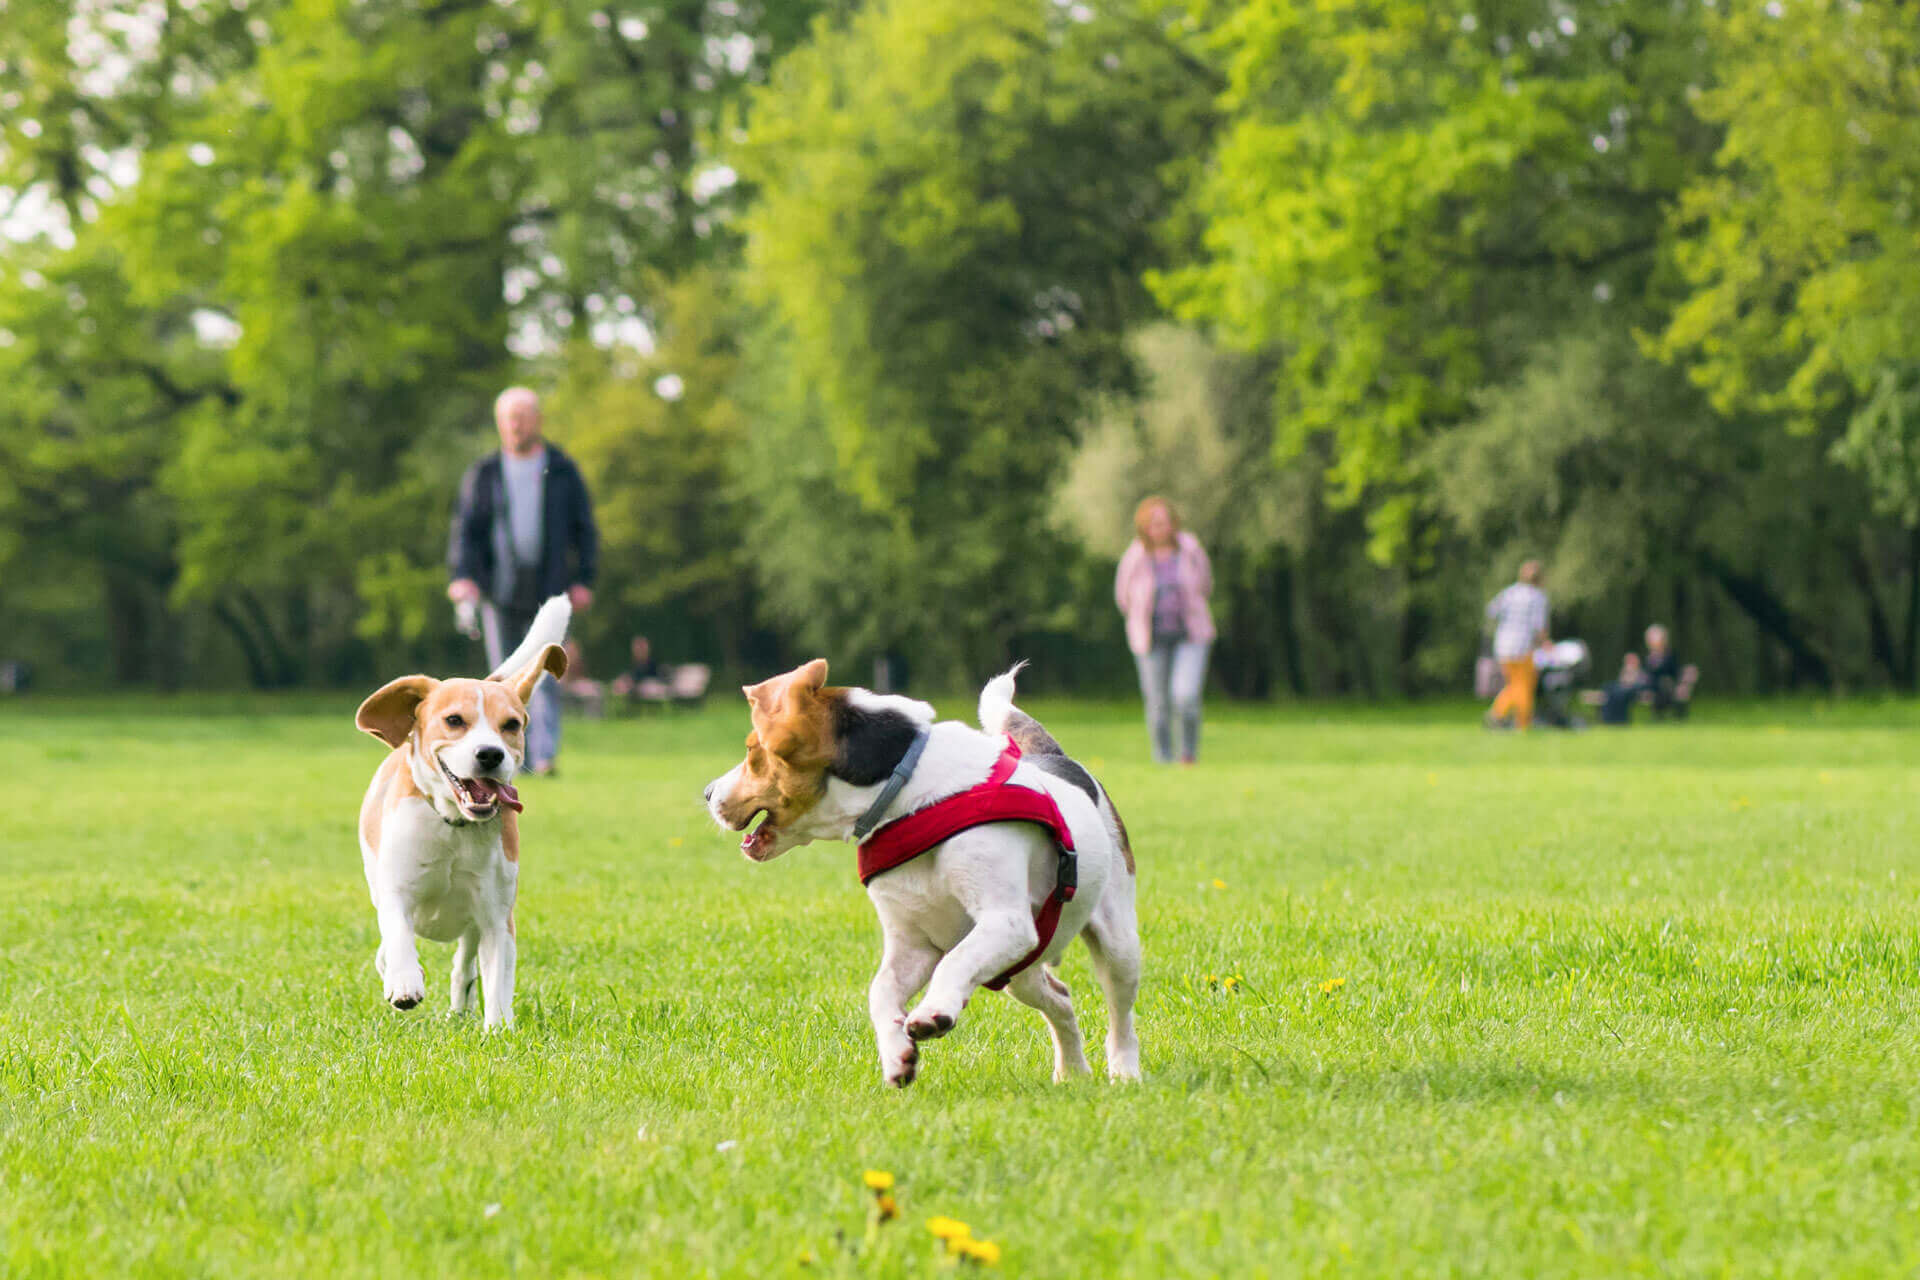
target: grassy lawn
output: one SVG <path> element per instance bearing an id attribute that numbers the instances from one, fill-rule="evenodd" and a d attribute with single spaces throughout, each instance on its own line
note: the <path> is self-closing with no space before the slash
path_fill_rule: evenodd
<path id="1" fill-rule="evenodd" d="M 0 705 L 0 761 L 16 797 L 0 856 L 0 1274 L 549 1275 L 925 1275 L 940 1267 L 925 1219 L 948 1214 L 1002 1245 L 1005 1275 L 1910 1275 L 1920 1264 L 1920 1082 L 1916 1082 L 1916 739 L 1903 706 L 1738 708 L 1686 727 L 1521 738 L 1485 736 L 1468 706 L 1398 712 L 1215 710 L 1201 768 L 1154 770 L 1132 710 L 1080 703 L 1033 707 L 1107 782 L 1132 830 L 1142 873 L 1144 1085 L 1053 1084 L 1039 1015 L 984 993 L 903 1095 L 882 1089 L 863 1010 L 878 934 L 845 845 L 817 845 L 754 868 L 703 817 L 699 787 L 737 758 L 745 704 L 723 698 L 701 715 L 570 725 L 562 778 L 525 784 L 518 1028 L 493 1038 L 445 1014 L 448 948 L 423 943 L 430 1002 L 404 1015 L 382 1004 L 353 816 L 380 748 L 352 729 L 352 698 L 288 703 L 115 701 Z M 865 1168 L 893 1171 L 903 1218 L 868 1236 Z M 1065 966 L 1097 1061 L 1102 1009 L 1082 951 Z"/>

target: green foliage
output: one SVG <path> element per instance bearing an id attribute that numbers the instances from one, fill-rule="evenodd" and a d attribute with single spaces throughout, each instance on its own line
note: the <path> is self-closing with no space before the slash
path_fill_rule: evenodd
<path id="1" fill-rule="evenodd" d="M 1652 244 L 1661 198 L 1680 179 L 1675 46 L 1687 39 L 1688 21 L 1657 5 L 1551 12 L 1533 3 L 1424 4 L 1406 0 L 1274 1 L 1254 4 L 1195 4 L 1198 39 L 1226 69 L 1225 126 L 1212 168 L 1191 193 L 1203 249 L 1193 264 L 1153 277 L 1160 296 L 1185 317 L 1214 324 L 1236 345 L 1280 351 L 1286 362 L 1278 403 L 1278 447 L 1290 457 L 1319 433 L 1336 442 L 1330 480 L 1343 503 L 1372 496 L 1373 553 L 1386 560 L 1413 551 L 1423 481 L 1415 461 L 1421 442 L 1467 415 L 1475 391 L 1512 370 L 1510 336 L 1531 333 L 1624 284 Z"/>
<path id="2" fill-rule="evenodd" d="M 753 605 L 751 568 L 741 534 L 746 512 L 733 493 L 732 476 L 748 444 L 743 413 L 735 399 L 739 363 L 733 306 L 723 274 L 699 270 L 651 291 L 661 326 L 658 349 L 647 358 L 586 348 L 569 352 L 565 378 L 545 405 L 552 435 L 579 460 L 594 498 L 603 562 L 614 569 L 606 575 L 604 598 L 583 621 L 590 626 L 664 615 L 708 624 L 728 661 L 737 661 Z M 624 651 L 625 635 L 608 636 L 603 649 Z"/>
<path id="3" fill-rule="evenodd" d="M 940 3 L 880 3 L 836 28 L 821 26 L 750 100 L 750 135 L 739 162 L 762 196 L 745 221 L 747 281 L 770 326 L 755 390 L 771 421 L 755 420 L 757 454 L 780 462 L 749 470 L 771 604 L 812 642 L 869 651 L 907 643 L 935 648 L 937 666 L 992 656 L 1019 620 L 1046 616 L 1053 542 L 1041 501 L 1074 435 L 1084 394 L 1125 379 L 1118 333 L 1141 303 L 1139 272 L 1154 259 L 1153 215 L 1167 203 L 1160 170 L 1195 141 L 1206 86 L 1146 20 L 1122 6 L 1105 15 L 1009 0 Z M 797 507 L 836 511 L 836 519 L 800 529 L 773 514 Z"/>
<path id="4" fill-rule="evenodd" d="M 1920 525 L 1920 297 L 1920 208 L 1920 24 L 1901 6 L 1807 0 L 1772 6 L 1735 5 L 1708 25 L 1720 77 L 1700 98 L 1700 113 L 1725 131 L 1711 170 L 1693 179 L 1680 206 L 1675 258 L 1690 290 L 1665 330 L 1663 349 L 1683 361 L 1723 413 L 1775 413 L 1803 432 L 1844 424 L 1833 455 L 1868 479 L 1878 508 L 1910 526 Z"/>

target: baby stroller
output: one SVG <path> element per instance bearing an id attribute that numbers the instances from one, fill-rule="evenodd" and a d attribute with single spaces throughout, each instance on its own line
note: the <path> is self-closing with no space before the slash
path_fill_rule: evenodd
<path id="1" fill-rule="evenodd" d="M 1574 713 L 1577 684 L 1590 669 L 1590 653 L 1582 640 L 1568 639 L 1540 647 L 1532 656 L 1539 675 L 1535 715 L 1536 723 L 1548 727 L 1578 730 L 1586 727 L 1586 719 Z"/>

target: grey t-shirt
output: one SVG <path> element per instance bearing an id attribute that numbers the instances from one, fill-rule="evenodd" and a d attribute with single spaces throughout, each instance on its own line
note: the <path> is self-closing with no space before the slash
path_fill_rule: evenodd
<path id="1" fill-rule="evenodd" d="M 509 531 L 514 561 L 522 566 L 533 566 L 541 563 L 543 548 L 543 493 L 546 452 L 544 447 L 527 458 L 519 458 L 502 453 L 503 478 L 509 519 Z"/>

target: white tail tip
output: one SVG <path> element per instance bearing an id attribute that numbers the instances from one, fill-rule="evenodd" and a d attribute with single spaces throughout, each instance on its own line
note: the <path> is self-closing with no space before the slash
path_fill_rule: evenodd
<path id="1" fill-rule="evenodd" d="M 989 681 L 984 687 L 980 696 L 978 711 L 980 724 L 986 732 L 996 734 L 1006 732 L 1006 723 L 1013 709 L 1017 674 L 1028 664 L 1023 659 L 1007 671 Z"/>
<path id="2" fill-rule="evenodd" d="M 489 675 L 488 679 L 500 679 L 519 670 L 532 660 L 549 644 L 559 644 L 564 641 L 572 613 L 572 607 L 568 597 L 563 594 L 551 597 L 539 609 L 525 637 L 514 651 Z"/>

